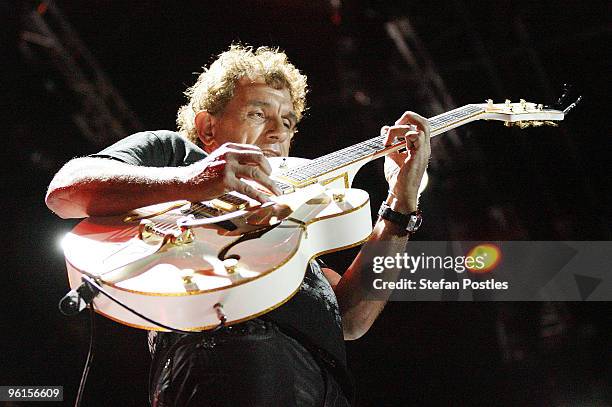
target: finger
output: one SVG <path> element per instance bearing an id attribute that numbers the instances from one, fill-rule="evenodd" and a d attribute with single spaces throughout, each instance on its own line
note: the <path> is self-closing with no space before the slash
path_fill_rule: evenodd
<path id="1" fill-rule="evenodd" d="M 267 195 L 260 191 L 254 187 L 236 177 L 229 183 L 230 189 L 245 195 L 262 203 L 269 202 L 270 200 Z"/>
<path id="2" fill-rule="evenodd" d="M 419 140 L 422 134 L 424 134 L 424 132 L 422 131 L 410 131 L 406 133 L 406 140 L 407 140 L 411 142 L 415 142 Z"/>
<path id="3" fill-rule="evenodd" d="M 430 137 L 428 133 L 421 131 L 420 131 L 417 137 L 416 142 L 419 147 L 425 147 L 430 150 Z"/>
<path id="4" fill-rule="evenodd" d="M 429 142 L 430 140 L 424 132 L 419 132 L 419 137 L 414 143 L 415 147 L 414 150 L 411 150 L 411 154 L 414 153 L 410 160 L 415 159 L 418 161 L 423 160 L 428 161 L 431 154 L 431 147 Z"/>
<path id="5" fill-rule="evenodd" d="M 411 124 L 416 125 L 422 130 L 429 134 L 430 130 L 430 125 L 428 120 L 422 116 L 414 112 L 410 111 L 406 111 L 395 123 L 397 125 L 404 125 Z"/>
<path id="6" fill-rule="evenodd" d="M 430 146 L 431 140 L 431 136 L 429 132 L 423 132 L 423 134 L 419 134 L 419 139 L 422 143 L 424 145 Z"/>
<path id="7" fill-rule="evenodd" d="M 274 181 L 268 177 L 268 175 L 262 172 L 262 170 L 258 167 L 246 165 L 242 166 L 238 166 L 235 172 L 236 177 L 241 178 L 248 179 L 256 182 L 269 190 L 276 195 L 280 195 L 282 193 L 276 185 Z"/>
<path id="8" fill-rule="evenodd" d="M 423 133 L 422 132 L 418 132 L 414 131 L 416 132 L 408 132 L 406 136 L 406 146 L 410 151 L 414 151 L 418 150 L 421 144 L 421 139 L 420 141 L 419 133 Z"/>
<path id="9" fill-rule="evenodd" d="M 385 146 L 390 146 L 395 144 L 396 140 L 403 140 L 408 132 L 414 131 L 414 127 L 411 125 L 397 125 L 388 128 L 385 139 Z"/>
<path id="10" fill-rule="evenodd" d="M 406 145 L 407 150 L 414 152 L 418 150 L 418 146 L 417 142 L 413 142 L 409 140 L 407 140 Z"/>
<path id="11" fill-rule="evenodd" d="M 391 126 L 384 125 L 386 126 L 381 127 L 380 133 L 381 135 L 385 135 L 385 137 L 387 133 L 390 127 Z"/>
<path id="12" fill-rule="evenodd" d="M 394 140 L 394 136 L 391 135 L 390 128 L 389 126 L 383 126 L 381 129 L 381 135 L 385 135 L 383 145 L 385 146 L 391 146 Z"/>
<path id="13" fill-rule="evenodd" d="M 254 150 L 246 151 L 248 150 L 233 150 L 227 153 L 226 156 L 241 165 L 246 165 L 257 166 L 262 169 L 265 174 L 270 175 L 272 172 L 272 168 L 269 162 L 261 150 L 256 151 Z"/>
<path id="14" fill-rule="evenodd" d="M 229 143 L 225 143 L 220 147 L 224 147 L 228 149 L 239 150 L 262 151 L 261 150 L 258 146 L 256 146 L 251 144 L 247 144 L 235 143 L 227 142 Z"/>
<path id="15" fill-rule="evenodd" d="M 409 150 L 413 150 L 417 149 L 419 145 L 418 138 L 418 131 L 414 130 L 415 126 L 412 125 L 408 126 L 394 127 L 388 132 L 392 135 L 397 133 L 396 139 L 403 140 L 405 148 Z M 406 152 L 403 152 L 403 156 L 401 158 L 402 160 L 406 159 Z M 397 161 L 396 157 L 392 157 L 393 159 Z M 402 154 L 398 150 L 397 154 Z M 407 132 L 406 129 L 410 129 Z"/>

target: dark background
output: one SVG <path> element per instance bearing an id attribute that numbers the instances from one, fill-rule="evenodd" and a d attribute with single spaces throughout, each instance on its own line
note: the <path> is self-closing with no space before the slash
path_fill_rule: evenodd
<path id="1" fill-rule="evenodd" d="M 184 101 L 181 92 L 193 83 L 196 73 L 233 42 L 280 46 L 310 79 L 309 107 L 292 155 L 312 158 L 377 135 L 379 126 L 392 122 L 408 109 L 430 117 L 454 106 L 508 98 L 551 104 L 559 97 L 562 83 L 571 83 L 584 100 L 558 128 L 519 129 L 502 127 L 498 122 L 478 122 L 434 139 L 429 187 L 421 199 L 426 221 L 417 238 L 423 240 L 610 240 L 610 182 L 609 73 L 610 7 L 607 1 L 555 1 L 477 2 L 275 1 L 175 2 L 57 1 L 56 6 L 100 66 L 86 75 L 95 83 L 97 72 L 103 72 L 138 120 L 122 121 L 125 134 L 100 131 L 94 137 L 75 124 L 75 116 L 94 117 L 87 103 L 88 89 L 76 91 L 73 78 L 57 66 L 59 51 L 27 36 L 35 30 L 30 16 L 35 12 L 56 29 L 58 17 L 52 18 L 47 3 L 0 1 L 2 21 L 2 122 L 5 133 L 2 164 L 3 220 L 2 331 L 0 338 L 0 385 L 64 385 L 66 405 L 74 400 L 87 350 L 88 335 L 87 314 L 67 319 L 57 312 L 57 301 L 68 291 L 59 238 L 77 222 L 57 219 L 44 205 L 44 193 L 54 173 L 70 158 L 90 153 L 137 129 L 173 129 L 176 111 Z M 608 303 L 391 303 L 366 337 L 348 344 L 349 361 L 357 383 L 359 406 L 400 405 L 489 405 L 511 406 L 612 405 L 612 323 Z M 84 396 L 84 405 L 146 405 L 148 357 L 144 333 L 98 317 L 97 322 L 97 351 Z M 381 162 L 364 167 L 354 184 L 371 192 L 374 210 L 386 194 Z M 390 37 L 385 24 L 408 21 L 412 30 L 404 30 L 404 40 L 417 59 L 410 64 Z M 326 261 L 342 271 L 352 253 L 327 257 Z M 70 48 L 66 54 L 71 62 L 83 67 L 88 57 Z"/>

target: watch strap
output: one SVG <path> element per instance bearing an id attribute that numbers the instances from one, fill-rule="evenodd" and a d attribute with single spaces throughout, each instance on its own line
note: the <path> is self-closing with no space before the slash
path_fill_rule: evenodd
<path id="1" fill-rule="evenodd" d="M 422 212 L 418 210 L 408 214 L 404 214 L 396 211 L 391 208 L 384 200 L 378 212 L 378 216 L 383 219 L 387 220 L 395 224 L 403 230 L 413 233 L 418 230 L 422 223 Z"/>

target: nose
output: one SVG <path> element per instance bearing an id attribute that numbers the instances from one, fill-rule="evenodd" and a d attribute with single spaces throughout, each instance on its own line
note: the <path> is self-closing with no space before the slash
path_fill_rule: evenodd
<path id="1" fill-rule="evenodd" d="M 283 143 L 291 135 L 291 131 L 286 128 L 281 117 L 270 118 L 265 135 L 267 140 L 271 143 Z"/>
<path id="2" fill-rule="evenodd" d="M 262 135 L 258 144 L 264 152 L 268 151 L 271 156 L 282 156 L 280 157 L 288 156 L 289 150 L 289 145 L 293 131 L 287 128 L 284 124 L 282 118 L 278 117 L 279 118 L 269 118 L 265 130 Z"/>

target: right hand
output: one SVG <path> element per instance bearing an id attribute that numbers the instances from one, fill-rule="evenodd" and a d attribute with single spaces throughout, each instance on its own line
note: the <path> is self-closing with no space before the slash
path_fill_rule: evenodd
<path id="1" fill-rule="evenodd" d="M 277 195 L 282 194 L 270 177 L 272 169 L 267 159 L 259 147 L 247 144 L 225 143 L 209 154 L 207 158 L 188 167 L 189 171 L 186 181 L 192 200 L 207 200 L 215 198 L 231 191 L 239 192 L 262 203 L 270 201 L 266 194 L 240 179 L 251 180 L 261 185 Z"/>

